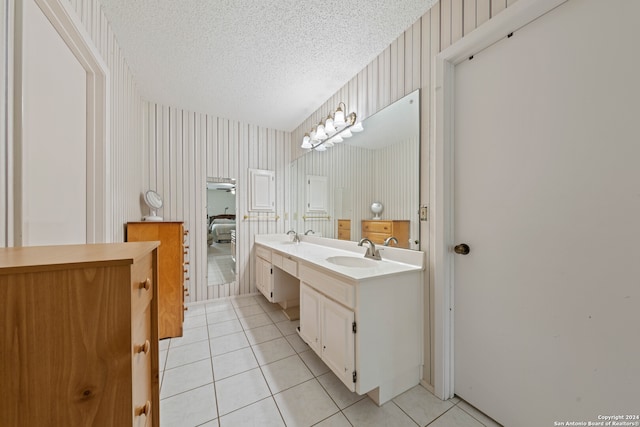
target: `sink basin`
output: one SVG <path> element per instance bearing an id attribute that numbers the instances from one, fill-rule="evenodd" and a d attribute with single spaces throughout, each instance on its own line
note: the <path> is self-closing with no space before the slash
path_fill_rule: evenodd
<path id="1" fill-rule="evenodd" d="M 342 256 L 335 256 L 325 259 L 329 262 L 336 265 L 345 267 L 360 268 L 370 268 L 378 266 L 375 260 L 367 259 L 362 257 Z"/>
<path id="2" fill-rule="evenodd" d="M 300 243 L 298 242 L 290 241 L 286 241 L 284 242 L 280 242 L 277 244 L 286 245 L 290 245 Z"/>

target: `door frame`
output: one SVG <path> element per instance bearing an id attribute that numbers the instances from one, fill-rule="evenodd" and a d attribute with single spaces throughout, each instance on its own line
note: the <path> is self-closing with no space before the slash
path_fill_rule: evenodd
<path id="1" fill-rule="evenodd" d="M 452 250 L 454 244 L 454 164 L 454 100 L 455 66 L 555 8 L 568 0 L 520 0 L 437 55 L 433 64 L 431 89 L 434 102 L 430 119 L 431 126 L 430 163 L 430 200 L 431 210 L 430 233 L 431 237 L 429 250 L 432 255 L 431 281 L 434 285 L 434 360 L 435 369 L 433 378 L 434 391 L 437 397 L 444 400 L 454 397 L 454 289 L 455 285 L 454 270 L 454 254 Z"/>
<path id="2" fill-rule="evenodd" d="M 109 153 L 110 88 L 109 77 L 109 69 L 78 16 L 68 1 L 60 0 L 35 0 L 35 2 L 77 59 L 86 72 L 87 83 L 86 128 L 86 243 L 96 243 L 107 242 L 112 234 L 109 218 L 110 204 L 109 172 L 110 168 Z M 22 64 L 23 56 L 23 0 L 16 0 L 13 4 L 12 17 L 6 21 L 13 21 L 13 34 L 9 34 L 8 46 L 13 46 L 13 68 L 8 79 L 13 81 L 13 101 L 9 117 L 13 115 L 13 139 L 11 159 L 6 159 L 8 165 L 12 164 L 13 173 L 9 177 L 13 182 L 7 184 L 13 191 L 13 207 L 8 229 L 14 235 L 7 236 L 8 246 L 22 246 L 23 214 L 22 210 L 23 196 L 22 180 L 23 164 L 22 152 L 23 100 Z M 7 144 L 11 144 L 9 136 Z"/>

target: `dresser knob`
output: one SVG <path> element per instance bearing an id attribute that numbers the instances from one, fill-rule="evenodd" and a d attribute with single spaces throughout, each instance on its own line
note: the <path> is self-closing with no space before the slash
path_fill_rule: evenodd
<path id="1" fill-rule="evenodd" d="M 149 416 L 151 411 L 151 403 L 152 402 L 148 401 L 143 406 L 136 408 L 136 416 L 140 416 L 142 415 Z"/>
<path id="2" fill-rule="evenodd" d="M 145 281 L 141 282 L 139 287 L 140 289 L 149 290 L 151 286 L 151 279 L 149 278 L 148 277 Z"/>
<path id="3" fill-rule="evenodd" d="M 183 306 L 183 310 L 186 311 L 188 311 L 188 307 L 187 306 Z"/>
<path id="4" fill-rule="evenodd" d="M 146 340 L 144 344 L 139 346 L 138 345 L 137 353 L 141 353 L 148 354 L 148 353 L 150 349 L 150 344 L 149 340 Z"/>

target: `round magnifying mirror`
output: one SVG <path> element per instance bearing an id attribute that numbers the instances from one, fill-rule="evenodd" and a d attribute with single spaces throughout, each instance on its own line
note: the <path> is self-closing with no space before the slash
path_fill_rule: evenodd
<path id="1" fill-rule="evenodd" d="M 144 195 L 144 199 L 145 203 L 149 206 L 150 210 L 150 215 L 143 217 L 143 221 L 161 221 L 164 219 L 157 215 L 157 210 L 161 208 L 163 205 L 162 197 L 156 192 L 152 190 L 148 190 Z"/>

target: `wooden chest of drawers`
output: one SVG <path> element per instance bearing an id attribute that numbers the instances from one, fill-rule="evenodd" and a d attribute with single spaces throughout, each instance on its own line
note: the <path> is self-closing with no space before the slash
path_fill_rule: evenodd
<path id="1" fill-rule="evenodd" d="M 351 220 L 347 219 L 339 219 L 337 220 L 338 226 L 338 234 L 337 238 L 341 240 L 351 240 Z"/>
<path id="2" fill-rule="evenodd" d="M 395 246 L 403 248 L 409 248 L 409 230 L 410 220 L 362 220 L 362 237 L 367 238 L 376 244 L 383 244 L 388 237 L 395 237 L 398 241 L 398 245 L 391 244 L 391 246 Z"/>
<path id="3" fill-rule="evenodd" d="M 0 415 L 2 426 L 159 426 L 159 391 L 156 281 L 157 263 L 157 242 L 11 248 L 0 249 L 0 300 L 3 306 L 0 321 Z"/>
<path id="4" fill-rule="evenodd" d="M 158 287 L 159 327 L 159 339 L 183 336 L 184 304 L 184 296 L 186 289 L 184 283 L 187 262 L 185 258 L 187 248 L 184 243 L 185 233 L 183 222 L 174 221 L 152 222 L 127 222 L 127 242 L 150 241 L 160 241 L 161 243 L 158 249 L 158 262 L 159 266 Z"/>

